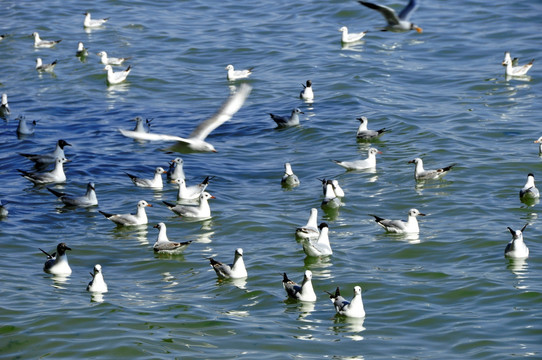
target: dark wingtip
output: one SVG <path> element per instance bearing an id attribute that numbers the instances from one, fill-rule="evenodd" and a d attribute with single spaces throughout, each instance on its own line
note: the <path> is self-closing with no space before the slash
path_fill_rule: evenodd
<path id="1" fill-rule="evenodd" d="M 164 204 L 169 207 L 175 207 L 175 204 L 165 201 L 163 201 Z"/>

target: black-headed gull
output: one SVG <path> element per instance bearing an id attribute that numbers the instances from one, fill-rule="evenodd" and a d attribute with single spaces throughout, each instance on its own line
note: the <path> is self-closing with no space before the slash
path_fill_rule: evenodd
<path id="1" fill-rule="evenodd" d="M 125 61 L 131 59 L 131 57 L 124 57 L 120 58 L 114 57 L 108 57 L 108 55 L 106 51 L 101 51 L 96 54 L 100 56 L 100 60 L 103 65 L 107 65 L 118 66 L 122 65 Z"/>
<path id="2" fill-rule="evenodd" d="M 319 234 L 318 223 L 317 224 L 318 210 L 315 208 L 311 208 L 309 218 L 306 224 L 302 227 L 296 228 L 296 237 L 306 240 L 314 240 L 318 238 Z"/>
<path id="3" fill-rule="evenodd" d="M 368 31 L 366 31 L 359 33 L 349 33 L 348 29 L 346 26 L 342 26 L 339 30 L 342 34 L 341 38 L 341 42 L 344 44 L 356 42 L 360 40 L 366 35 Z"/>
<path id="4" fill-rule="evenodd" d="M 216 152 L 213 145 L 205 141 L 208 135 L 215 129 L 231 118 L 241 107 L 250 93 L 252 87 L 247 84 L 241 84 L 236 92 L 227 99 L 216 113 L 198 125 L 194 131 L 186 138 L 163 134 L 156 134 L 152 133 L 144 134 L 130 132 L 125 130 L 119 129 L 124 136 L 135 138 L 142 140 L 165 141 L 174 141 L 178 143 L 168 149 L 174 151 L 212 152 Z"/>
<path id="5" fill-rule="evenodd" d="M 92 279 L 87 286 L 86 290 L 90 292 L 97 293 L 104 293 L 108 292 L 108 288 L 103 276 L 101 264 L 96 264 L 93 269 L 93 273 L 89 273 L 92 277 Z"/>
<path id="6" fill-rule="evenodd" d="M 525 200 L 529 200 L 538 199 L 540 195 L 538 190 L 535 185 L 535 179 L 533 174 L 529 173 L 527 177 L 527 180 L 524 186 L 520 191 L 519 193 L 520 199 Z"/>
<path id="7" fill-rule="evenodd" d="M 47 187 L 47 189 L 66 205 L 71 206 L 83 207 L 96 206 L 98 205 L 98 201 L 95 190 L 95 186 L 93 182 L 88 182 L 87 187 L 85 195 L 77 197 L 71 196 L 61 192 L 55 190 Z"/>
<path id="8" fill-rule="evenodd" d="M 16 131 L 18 136 L 26 136 L 33 135 L 35 130 L 35 127 L 37 123 L 35 120 L 31 122 L 33 126 L 29 126 L 27 121 L 25 117 L 21 115 L 15 120 L 19 120 L 18 126 Z"/>
<path id="9" fill-rule="evenodd" d="M 148 203 L 144 200 L 140 200 L 137 205 L 137 210 L 136 214 L 115 214 L 98 211 L 108 219 L 120 226 L 128 226 L 147 225 L 148 221 L 147 215 L 145 209 L 147 207 L 152 207 L 152 205 Z"/>
<path id="10" fill-rule="evenodd" d="M 320 233 L 317 240 L 305 240 L 303 243 L 303 250 L 307 256 L 317 257 L 324 256 L 328 256 L 333 254 L 330 244 L 329 237 L 329 229 L 327 223 L 321 223 L 319 226 Z"/>
<path id="11" fill-rule="evenodd" d="M 215 260 L 213 258 L 209 258 L 210 264 L 216 273 L 219 278 L 225 278 L 236 279 L 245 278 L 248 276 L 246 268 L 244 263 L 243 256 L 243 249 L 238 247 L 235 251 L 234 260 L 232 264 L 228 265 Z"/>
<path id="12" fill-rule="evenodd" d="M 33 161 L 36 166 L 40 167 L 54 163 L 57 158 L 65 158 L 64 147 L 72 145 L 62 139 L 57 141 L 54 151 L 49 153 L 40 154 L 36 154 L 20 153 L 20 155 L 25 157 L 29 160 Z"/>
<path id="13" fill-rule="evenodd" d="M 178 179 L 173 181 L 179 185 L 177 196 L 177 201 L 189 200 L 193 200 L 198 199 L 208 186 L 210 178 L 208 175 L 201 183 L 187 187 L 184 179 Z"/>
<path id="14" fill-rule="evenodd" d="M 154 172 L 154 178 L 150 179 L 141 178 L 131 174 L 125 173 L 132 181 L 136 186 L 141 187 L 160 189 L 163 188 L 162 174 L 167 172 L 161 167 L 157 167 Z"/>
<path id="15" fill-rule="evenodd" d="M 281 179 L 281 185 L 285 187 L 294 187 L 299 185 L 300 183 L 299 179 L 298 179 L 297 175 L 295 175 L 293 171 L 290 163 L 285 163 L 284 165 L 285 171 Z"/>
<path id="16" fill-rule="evenodd" d="M 85 28 L 96 28 L 101 26 L 106 23 L 109 19 L 110 18 L 96 19 L 91 19 L 91 14 L 88 12 L 86 12 L 83 24 Z"/>
<path id="17" fill-rule="evenodd" d="M 71 250 L 63 241 L 57 245 L 55 253 L 51 254 L 46 252 L 40 248 L 40 249 L 47 257 L 46 261 L 43 268 L 44 272 L 49 273 L 55 275 L 62 275 L 66 276 L 71 274 L 72 271 L 69 265 L 68 260 L 66 253 L 67 250 Z"/>
<path id="18" fill-rule="evenodd" d="M 321 205 L 322 209 L 326 210 L 335 209 L 339 208 L 342 204 L 341 205 L 341 201 L 337 196 L 333 188 L 332 182 L 331 181 L 327 181 L 323 199 Z"/>
<path id="19" fill-rule="evenodd" d="M 307 101 L 311 101 L 314 99 L 314 95 L 312 85 L 312 81 L 307 79 L 306 84 L 300 84 L 303 86 L 303 90 L 300 93 L 299 97 L 304 100 Z"/>
<path id="20" fill-rule="evenodd" d="M 366 315 L 361 295 L 362 291 L 360 286 L 354 286 L 354 296 L 351 301 L 347 301 L 340 293 L 339 287 L 337 287 L 335 293 L 333 294 L 326 291 L 329 295 L 332 302 L 335 308 L 337 314 L 342 315 L 347 317 L 358 318 L 362 318 Z"/>
<path id="21" fill-rule="evenodd" d="M 368 118 L 364 116 L 362 116 L 356 119 L 361 122 L 360 123 L 360 124 L 357 131 L 357 135 L 356 136 L 358 140 L 362 140 L 366 141 L 373 140 L 379 137 L 384 133 L 390 131 L 389 129 L 384 128 L 377 130 L 369 130 L 368 127 Z"/>
<path id="22" fill-rule="evenodd" d="M 526 223 L 521 230 L 514 230 L 508 226 L 507 228 L 510 232 L 513 238 L 507 245 L 504 252 L 504 256 L 510 258 L 523 259 L 528 258 L 529 254 L 529 250 L 524 242 L 523 237 L 523 232 L 527 226 Z"/>
<path id="23" fill-rule="evenodd" d="M 78 48 L 76 52 L 76 57 L 84 57 L 88 56 L 88 49 L 84 47 L 84 46 L 83 42 L 78 42 Z"/>
<path id="24" fill-rule="evenodd" d="M 293 109 L 290 116 L 282 116 L 269 113 L 270 116 L 277 125 L 277 127 L 285 127 L 296 126 L 300 124 L 299 114 L 305 114 L 300 109 L 296 108 L 294 109 Z"/>
<path id="25" fill-rule="evenodd" d="M 327 188 L 327 184 L 329 183 L 331 184 L 335 194 L 335 196 L 341 198 L 345 196 L 344 190 L 343 190 L 339 184 L 338 180 L 334 179 L 330 180 L 323 179 L 319 179 L 322 183 L 322 189 L 324 196 L 325 196 Z"/>
<path id="26" fill-rule="evenodd" d="M 192 218 L 200 218 L 202 219 L 211 217 L 211 210 L 207 200 L 212 199 L 216 198 L 207 192 L 203 192 L 200 196 L 198 205 L 178 205 L 164 201 L 163 202 L 170 210 L 179 215 L 183 217 Z"/>
<path id="27" fill-rule="evenodd" d="M 35 69 L 39 72 L 44 72 L 42 71 L 49 72 L 53 72 L 55 67 L 57 63 L 57 60 L 55 60 L 51 63 L 46 63 L 45 65 L 40 57 L 38 57 L 37 59 L 36 57 L 36 62 Z"/>
<path id="28" fill-rule="evenodd" d="M 252 73 L 253 68 L 251 68 L 243 70 L 235 70 L 233 66 L 234 65 L 228 64 L 225 69 L 227 70 L 227 80 L 232 81 L 249 77 Z"/>
<path id="29" fill-rule="evenodd" d="M 183 159 L 179 157 L 177 157 L 170 162 L 169 167 L 167 171 L 167 179 L 171 181 L 171 182 L 175 182 L 178 179 L 185 179 L 185 175 L 183 167 L 183 163 L 184 163 Z"/>
<path id="30" fill-rule="evenodd" d="M 49 48 L 53 47 L 57 44 L 63 40 L 50 41 L 41 39 L 38 32 L 34 32 L 32 35 L 34 38 L 34 47 L 39 48 Z"/>
<path id="31" fill-rule="evenodd" d="M 510 52 L 505 52 L 504 61 L 503 59 L 502 65 L 506 67 L 505 72 L 506 76 L 525 76 L 529 70 L 530 70 L 533 65 L 534 59 L 533 59 L 527 64 L 520 66 L 514 66 L 511 57 Z"/>
<path id="32" fill-rule="evenodd" d="M 316 295 L 313 288 L 312 281 L 312 273 L 310 270 L 306 270 L 304 274 L 303 282 L 299 285 L 293 281 L 288 278 L 286 273 L 283 273 L 283 277 L 282 284 L 289 298 L 291 298 L 306 302 L 313 302 L 317 300 Z"/>
<path id="33" fill-rule="evenodd" d="M 161 222 L 154 226 L 155 229 L 156 227 L 159 231 L 156 241 L 153 247 L 154 252 L 158 253 L 162 253 L 175 254 L 182 252 L 186 247 L 192 243 L 192 241 L 182 242 L 174 242 L 169 240 L 167 236 L 167 231 L 165 223 Z"/>
<path id="34" fill-rule="evenodd" d="M 4 118 L 4 119 L 8 117 L 11 113 L 11 111 L 8 102 L 8 98 L 6 93 L 2 93 L 2 98 L 0 106 L 0 117 Z"/>
<path id="35" fill-rule="evenodd" d="M 55 166 L 53 170 L 48 172 L 40 173 L 28 172 L 23 170 L 17 169 L 17 171 L 21 172 L 21 176 L 31 181 L 35 184 L 61 183 L 66 181 L 66 178 L 63 167 L 63 163 L 71 161 L 64 158 L 56 158 L 55 162 Z"/>
<path id="36" fill-rule="evenodd" d="M 382 14 L 385 18 L 388 23 L 386 27 L 381 30 L 385 31 L 402 32 L 411 30 L 415 30 L 419 33 L 423 32 L 422 28 L 421 28 L 409 21 L 410 17 L 414 11 L 417 7 L 417 3 L 416 0 L 410 0 L 403 10 L 397 15 L 394 9 L 389 7 L 368 2 L 364 1 L 357 1 L 361 4 L 372 9 L 376 10 Z"/>
<path id="37" fill-rule="evenodd" d="M 426 216 L 422 213 L 415 209 L 410 209 L 408 213 L 408 218 L 406 222 L 401 220 L 391 220 L 380 217 L 376 215 L 370 214 L 369 215 L 374 217 L 377 224 L 384 228 L 387 232 L 403 234 L 404 233 L 419 233 L 419 227 L 417 219 L 417 216 Z"/>
<path id="38" fill-rule="evenodd" d="M 379 150 L 375 148 L 368 148 L 368 156 L 366 159 L 351 161 L 343 161 L 333 160 L 336 164 L 348 170 L 361 170 L 375 168 L 376 166 L 376 154 L 382 154 Z"/>
<path id="39" fill-rule="evenodd" d="M 432 180 L 440 178 L 450 171 L 453 167 L 457 165 L 455 163 L 445 167 L 437 169 L 431 170 L 425 170 L 423 164 L 423 160 L 420 158 L 416 158 L 408 162 L 415 164 L 414 176 L 416 180 Z"/>
<path id="40" fill-rule="evenodd" d="M 127 77 L 131 71 L 131 65 L 127 67 L 127 69 L 122 71 L 114 72 L 111 66 L 112 65 L 107 65 L 104 67 L 104 71 L 107 71 L 107 83 L 110 85 L 115 85 L 121 83 L 126 80 Z"/>

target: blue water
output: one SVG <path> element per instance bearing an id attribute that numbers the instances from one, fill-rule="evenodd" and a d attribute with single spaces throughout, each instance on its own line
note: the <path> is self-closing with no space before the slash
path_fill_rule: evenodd
<path id="1" fill-rule="evenodd" d="M 542 87 L 540 82 L 541 2 L 423 1 L 411 19 L 425 30 L 422 34 L 370 31 L 361 43 L 342 49 L 338 29 L 345 24 L 354 33 L 383 26 L 383 16 L 352 1 L 261 1 L 253 3 L 206 1 L 101 1 L 2 1 L 0 33 L 10 35 L 0 43 L 0 92 L 7 93 L 13 115 L 0 123 L 0 198 L 10 212 L 0 223 L 0 242 L 4 256 L 0 262 L 0 357 L 8 359 L 61 358 L 184 358 L 491 359 L 541 356 L 542 230 L 537 220 L 541 205 L 527 206 L 517 196 L 529 172 L 542 179 L 537 144 Z M 238 113 L 208 137 L 219 153 L 181 154 L 165 152 L 162 144 L 134 141 L 122 136 L 116 129 L 133 127 L 134 116 L 153 118 L 152 132 L 187 136 L 198 123 L 213 114 L 231 91 L 224 68 L 230 62 L 237 68 L 254 67 L 251 95 Z M 175 216 L 161 202 L 175 200 L 177 190 L 172 183 L 157 191 L 134 187 L 124 171 L 150 178 L 155 167 L 162 166 L 179 155 L 183 158 L 189 185 L 215 175 L 207 190 L 217 198 L 211 202 L 212 220 L 190 222 Z M 32 163 L 16 153 L 50 152 L 59 138 L 68 140 L 67 182 L 53 188 L 73 194 L 84 193 L 87 181 L 95 181 L 100 207 L 86 209 L 67 209 L 44 187 L 31 185 L 15 169 L 33 170 Z M 339 213 L 320 213 L 319 220 L 329 223 L 333 257 L 308 260 L 294 236 L 295 227 L 306 224 L 310 208 L 321 206 L 320 177 L 337 178 L 347 193 Z M 368 214 L 402 219 L 413 206 L 426 214 L 417 238 L 385 234 Z M 367 315 L 363 322 L 336 317 L 326 292 L 339 287 L 348 299 L 360 284 Z M 318 301 L 312 305 L 288 301 L 281 285 L 282 273 L 299 282 L 305 269 L 311 269 Z M 73 274 L 63 283 L 42 272 L 45 257 L 37 248 L 52 252 L 61 240 L 73 249 L 68 255 Z M 244 281 L 218 281 L 206 257 L 231 262 L 236 247 L 243 247 L 249 277 Z M 113 56 L 129 57 L 133 69 L 126 83 L 108 88 L 97 53 L 103 49 Z M 117 228 L 97 211 L 132 213 L 141 198 L 151 203 L 148 228 Z M 158 232 L 151 226 L 165 221 L 171 241 L 195 240 L 181 256 L 161 256 L 151 251 Z M 506 227 L 520 229 L 526 222 L 525 239 L 532 255 L 524 262 L 509 263 L 502 254 L 511 236 Z M 410 159 L 422 157 L 427 168 L 458 164 L 443 180 L 416 186 Z M 369 145 L 380 149 L 376 172 L 345 172 L 330 161 L 365 157 Z M 536 58 L 528 80 L 506 79 L 501 64 L 505 50 L 524 63 Z M 100 263 L 110 290 L 97 302 L 85 291 L 93 266 Z M 393 129 L 373 144 L 356 142 L 357 119 L 367 115 L 370 128 Z M 296 106 L 304 112 L 300 126 L 277 131 L 267 113 L 288 114 Z M 279 186 L 285 161 L 291 163 L 302 184 L 289 192 Z M 15 131 L 19 114 L 38 122 L 34 136 L 19 139 Z M 34 49 L 30 34 L 36 30 L 45 39 L 63 39 L 54 49 Z M 111 17 L 104 28 L 84 31 L 82 24 L 86 10 L 96 18 Z M 316 99 L 311 105 L 297 97 L 308 78 L 312 80 Z M 47 63 L 58 60 L 54 75 L 33 70 L 38 55 Z M 74 56 L 80 40 L 91 52 L 84 63 Z M 404 1 L 382 3 L 400 10 Z"/>

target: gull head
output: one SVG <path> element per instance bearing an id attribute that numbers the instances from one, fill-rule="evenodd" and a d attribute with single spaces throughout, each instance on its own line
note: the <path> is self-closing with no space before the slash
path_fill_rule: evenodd
<path id="1" fill-rule="evenodd" d="M 138 203 L 138 208 L 151 207 L 152 207 L 152 205 L 148 203 L 144 200 L 140 200 Z"/>
<path id="2" fill-rule="evenodd" d="M 112 71 L 112 66 L 110 65 L 106 65 L 103 70 L 106 71 Z"/>
<path id="3" fill-rule="evenodd" d="M 234 69 L 233 65 L 229 64 L 230 65 L 227 65 L 225 69 L 228 70 L 234 70 Z"/>
<path id="4" fill-rule="evenodd" d="M 426 214 L 422 213 L 418 210 L 414 208 L 412 209 L 410 209 L 408 213 L 408 216 L 416 217 L 417 216 L 426 216 Z"/>
<path id="5" fill-rule="evenodd" d="M 348 30 L 349 29 L 345 26 L 343 26 L 337 31 L 343 32 L 347 32 Z"/>

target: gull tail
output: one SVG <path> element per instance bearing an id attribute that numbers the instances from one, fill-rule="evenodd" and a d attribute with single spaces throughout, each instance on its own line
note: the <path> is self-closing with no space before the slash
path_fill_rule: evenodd
<path id="1" fill-rule="evenodd" d="M 369 216 L 373 216 L 374 217 L 376 222 L 378 223 L 384 220 L 385 220 L 385 219 L 376 215 L 372 214 L 368 214 Z"/>
<path id="2" fill-rule="evenodd" d="M 109 218 L 113 216 L 114 214 L 104 212 L 100 210 L 98 211 L 107 218 Z"/>
<path id="3" fill-rule="evenodd" d="M 60 197 L 66 195 L 66 194 L 52 189 L 48 187 L 47 186 L 47 190 L 48 190 L 57 197 Z"/>

